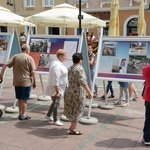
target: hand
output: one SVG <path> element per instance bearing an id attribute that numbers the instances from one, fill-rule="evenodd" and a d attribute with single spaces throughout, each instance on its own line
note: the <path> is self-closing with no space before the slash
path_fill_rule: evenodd
<path id="1" fill-rule="evenodd" d="M 90 91 L 88 94 L 88 98 L 91 99 L 92 97 L 92 93 Z"/>
<path id="2" fill-rule="evenodd" d="M 36 83 L 34 81 L 33 85 L 33 89 L 36 87 Z"/>
<path id="3" fill-rule="evenodd" d="M 60 93 L 58 92 L 56 92 L 55 96 L 56 98 L 60 98 Z"/>

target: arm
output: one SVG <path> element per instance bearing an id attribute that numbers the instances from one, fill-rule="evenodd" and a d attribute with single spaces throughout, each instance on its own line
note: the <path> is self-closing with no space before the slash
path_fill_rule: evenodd
<path id="1" fill-rule="evenodd" d="M 59 79 L 60 81 L 59 76 L 60 78 L 60 69 L 58 65 L 56 65 L 53 69 L 51 73 L 53 77 L 53 79 L 52 83 L 54 87 L 56 93 L 55 94 L 55 95 L 58 99 L 60 96 L 59 81 L 60 83 Z"/>
<path id="2" fill-rule="evenodd" d="M 3 81 L 3 75 L 7 66 L 8 65 L 4 64 L 1 70 L 0 76 L 0 80 Z"/>
<path id="3" fill-rule="evenodd" d="M 36 75 L 35 71 L 32 71 L 33 81 L 33 90 L 36 86 Z"/>
<path id="4" fill-rule="evenodd" d="M 59 86 L 54 86 L 56 94 L 55 95 L 58 99 L 60 96 L 59 90 Z"/>
<path id="5" fill-rule="evenodd" d="M 88 85 L 86 85 L 82 87 L 87 91 L 88 95 L 88 98 L 91 99 L 92 98 L 92 94 L 90 88 L 89 89 Z"/>
<path id="6" fill-rule="evenodd" d="M 88 94 L 89 99 L 93 98 L 92 97 L 92 94 L 90 89 L 88 85 L 85 77 L 86 77 L 84 70 L 85 69 L 79 69 L 81 70 L 76 70 L 77 76 L 80 83 L 87 92 Z"/>
<path id="7" fill-rule="evenodd" d="M 94 55 L 91 59 L 90 61 L 89 59 L 89 64 L 92 65 L 93 65 L 94 61 Z"/>

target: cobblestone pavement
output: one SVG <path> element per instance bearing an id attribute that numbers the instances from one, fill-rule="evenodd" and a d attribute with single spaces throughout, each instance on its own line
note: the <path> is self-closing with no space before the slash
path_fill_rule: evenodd
<path id="1" fill-rule="evenodd" d="M 70 124 L 71 123 L 62 121 L 65 125 L 61 127 L 52 125 L 44 118 L 51 102 L 52 101 L 40 101 L 36 99 L 29 99 L 28 104 L 27 114 L 32 117 L 30 120 L 20 121 L 17 119 L 18 115 L 17 113 L 6 113 L 5 111 L 3 115 L 0 119 L 0 131 L 1 135 L 0 142 L 0 150 L 51 150 L 49 149 L 56 150 L 115 150 L 119 149 L 126 150 L 145 150 L 150 148 L 149 146 L 144 146 L 141 142 L 142 136 L 142 132 L 144 121 L 144 102 L 141 97 L 136 101 L 130 101 L 130 105 L 127 107 L 116 107 L 110 110 L 96 108 L 92 108 L 90 114 L 90 118 L 96 118 L 98 121 L 98 123 L 94 125 L 87 125 L 79 124 L 78 127 L 79 130 L 83 131 L 83 135 L 68 135 Z M 14 90 L 12 86 L 12 82 L 11 73 L 6 72 L 6 79 L 5 77 L 2 93 L 0 97 L 0 104 L 5 105 L 7 108 L 14 105 Z M 108 99 L 108 103 L 100 99 L 100 96 L 103 95 L 102 81 L 97 81 L 99 89 L 98 97 L 93 99 L 93 104 L 99 104 L 108 105 L 112 106 L 114 101 L 117 100 L 119 92 L 117 82 L 113 82 L 115 93 L 115 98 L 111 99 Z M 38 80 L 38 85 L 36 89 L 32 91 L 32 94 L 37 94 L 35 95 L 40 96 L 43 94 L 40 82 Z M 141 94 L 142 84 L 136 83 L 135 84 L 138 91 L 139 95 Z M 60 105 L 60 116 L 63 115 L 63 99 Z M 86 118 L 89 111 L 89 109 L 87 106 L 85 109 L 84 115 Z M 43 81 L 46 81 L 47 76 L 43 77 Z M 89 102 L 88 98 L 85 102 Z"/>

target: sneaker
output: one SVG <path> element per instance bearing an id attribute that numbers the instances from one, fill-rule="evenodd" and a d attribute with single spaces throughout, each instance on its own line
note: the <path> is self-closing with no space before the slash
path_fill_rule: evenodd
<path id="1" fill-rule="evenodd" d="M 120 107 L 124 107 L 129 106 L 129 103 L 125 103 L 120 105 L 122 106 Z"/>
<path id="2" fill-rule="evenodd" d="M 139 98 L 138 94 L 135 94 L 133 98 L 131 98 L 135 101 Z"/>
<path id="3" fill-rule="evenodd" d="M 31 119 L 31 117 L 26 115 L 27 116 L 20 116 L 19 119 L 22 120 L 27 120 Z"/>
<path id="4" fill-rule="evenodd" d="M 49 120 L 49 121 L 53 121 L 53 117 L 50 117 L 46 115 L 45 118 Z"/>
<path id="5" fill-rule="evenodd" d="M 150 146 L 150 141 L 146 141 L 143 139 L 142 138 L 142 143 L 144 143 L 146 145 Z"/>
<path id="6" fill-rule="evenodd" d="M 122 97 L 122 101 L 125 101 L 127 99 L 123 98 Z"/>
<path id="7" fill-rule="evenodd" d="M 111 95 L 107 98 L 115 98 L 115 96 L 113 95 Z"/>
<path id="8" fill-rule="evenodd" d="M 95 98 L 99 95 L 97 93 L 94 93 L 93 98 Z"/>
<path id="9" fill-rule="evenodd" d="M 121 105 L 121 102 L 120 101 L 116 101 L 115 100 L 114 105 Z"/>
<path id="10" fill-rule="evenodd" d="M 133 100 L 132 96 L 130 99 L 129 97 L 129 101 L 132 101 Z"/>
<path id="11" fill-rule="evenodd" d="M 22 120 L 21 115 L 18 115 L 18 119 L 21 120 Z"/>
<path id="12" fill-rule="evenodd" d="M 54 122 L 54 125 L 61 126 L 63 126 L 63 123 L 58 120 L 59 121 Z"/>
<path id="13" fill-rule="evenodd" d="M 104 95 L 100 97 L 102 98 L 100 99 L 105 100 L 105 96 Z"/>

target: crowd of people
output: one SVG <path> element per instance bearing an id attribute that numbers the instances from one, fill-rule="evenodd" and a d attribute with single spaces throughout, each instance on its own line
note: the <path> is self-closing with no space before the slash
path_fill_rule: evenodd
<path id="1" fill-rule="evenodd" d="M 84 101 L 86 98 L 86 92 L 90 100 L 93 96 L 93 92 L 92 94 L 90 87 L 89 89 L 87 78 L 84 70 L 82 66 L 82 62 L 83 58 L 81 53 L 74 53 L 72 57 L 73 65 L 68 68 L 67 69 L 63 63 L 66 61 L 67 51 L 63 50 L 64 49 L 59 49 L 56 54 L 56 59 L 52 61 L 49 72 L 46 91 L 46 94 L 51 96 L 52 102 L 46 115 L 45 118 L 49 120 L 51 125 L 52 124 L 60 126 L 64 126 L 63 125 L 59 118 L 59 107 L 62 97 L 64 97 L 64 115 L 69 119 L 70 123 L 69 134 L 76 135 L 81 135 L 84 133 L 77 129 L 78 122 L 83 113 L 84 109 Z M 19 114 L 18 117 L 19 120 L 26 120 L 32 118 L 26 114 L 27 102 L 29 100 L 31 89 L 36 87 L 36 77 L 35 68 L 36 70 L 35 64 L 33 58 L 29 56 L 30 50 L 30 45 L 26 44 L 21 45 L 22 53 L 14 55 L 13 57 L 4 64 L 1 70 L 0 76 L 0 80 L 3 80 L 3 77 L 6 67 L 13 68 L 13 84 L 15 89 L 16 99 L 18 99 Z M 145 116 L 145 122 L 143 132 L 144 133 L 143 138 L 143 144 L 150 144 L 150 127 L 149 129 L 150 121 L 149 117 L 150 115 L 150 98 L 148 93 L 149 91 L 149 75 L 150 77 L 149 65 L 144 67 L 143 68 L 143 74 L 145 78 L 145 84 L 143 92 L 143 97 L 145 100 L 145 107 L 146 111 Z M 119 100 L 114 102 L 114 105 L 124 106 L 129 106 L 129 100 L 135 100 L 138 98 L 138 94 L 133 84 L 134 83 L 122 82 L 119 81 L 120 89 Z M 89 44 L 88 49 L 89 60 L 91 75 L 91 80 L 93 80 L 94 66 L 94 62 L 95 56 L 92 52 L 92 48 Z M 114 91 L 112 85 L 112 81 L 108 81 L 107 89 L 106 93 L 107 95 L 110 89 L 111 95 L 107 98 L 114 98 Z M 98 95 L 98 89 L 95 83 L 95 89 L 94 94 Z M 123 95 L 123 91 L 125 94 L 125 103 L 122 105 Z M 119 72 L 122 73 L 121 66 Z M 100 98 L 104 99 L 104 95 Z M 134 96 L 132 97 L 133 92 Z"/>

